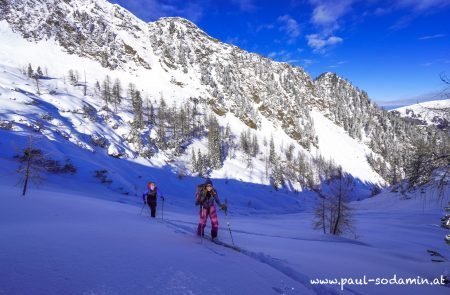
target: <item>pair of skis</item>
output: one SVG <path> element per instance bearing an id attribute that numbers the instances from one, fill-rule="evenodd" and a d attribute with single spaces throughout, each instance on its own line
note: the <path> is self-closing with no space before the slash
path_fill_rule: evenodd
<path id="1" fill-rule="evenodd" d="M 216 238 L 212 239 L 213 238 L 208 237 L 208 241 L 209 240 L 213 243 L 217 245 L 219 245 L 233 250 L 239 252 L 241 252 L 241 248 L 233 244 L 229 244 L 221 241 Z"/>
<path id="2" fill-rule="evenodd" d="M 232 235 L 231 228 L 227 214 L 227 213 L 226 209 L 224 212 L 226 219 L 227 224 L 231 239 L 232 243 L 233 244 L 229 244 L 221 241 L 216 238 L 209 237 L 209 240 L 214 243 L 221 246 L 231 249 L 232 249 L 238 252 L 241 252 L 241 249 L 237 246 L 234 244 L 234 240 Z M 203 231 L 203 235 L 201 235 L 202 243 L 203 241 L 204 233 L 204 229 L 202 229 Z M 201 205 L 201 214 L 203 214 L 203 208 Z M 227 201 L 225 201 L 226 207 L 227 205 Z"/>

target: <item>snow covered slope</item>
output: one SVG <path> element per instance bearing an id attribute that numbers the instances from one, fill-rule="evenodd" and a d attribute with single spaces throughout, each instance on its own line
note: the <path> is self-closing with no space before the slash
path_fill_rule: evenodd
<path id="1" fill-rule="evenodd" d="M 441 129 L 448 128 L 449 120 L 448 116 L 450 107 L 450 99 L 443 100 L 429 101 L 425 102 L 406 106 L 392 110 L 390 111 L 395 113 L 399 113 L 400 116 L 410 118 L 416 120 L 418 124 L 430 125 L 434 125 Z"/>
<path id="2" fill-rule="evenodd" d="M 301 153 L 301 157 L 314 166 L 314 158 L 323 154 L 322 149 L 327 148 L 326 156 L 363 182 L 381 184 L 390 179 L 389 175 L 379 175 L 384 169 L 374 168 L 366 163 L 365 156 L 372 155 L 388 166 L 393 162 L 402 163 L 394 154 L 382 155 L 386 141 L 394 145 L 396 151 L 410 152 L 412 139 L 422 133 L 413 126 L 387 114 L 370 101 L 367 94 L 335 74 L 327 73 L 314 80 L 301 68 L 273 61 L 260 55 L 246 52 L 235 46 L 223 43 L 208 35 L 190 21 L 180 18 L 163 18 L 148 24 L 121 7 L 102 0 L 75 0 L 15 1 L 5 0 L 0 3 L 0 65 L 4 67 L 3 87 L 14 89 L 15 79 L 19 78 L 18 69 L 25 69 L 29 64 L 47 69 L 50 79 L 41 82 L 47 93 L 38 96 L 31 80 L 21 82 L 29 85 L 28 92 L 53 105 L 61 87 L 67 97 L 74 97 L 72 111 L 91 106 L 102 117 L 107 117 L 100 102 L 100 94 L 95 92 L 95 81 L 103 81 L 107 74 L 112 80 L 119 79 L 125 86 L 132 81 L 145 98 L 152 102 L 164 98 L 168 105 L 184 106 L 189 102 L 200 106 L 204 115 L 214 113 L 224 129 L 230 121 L 234 136 L 238 139 L 241 131 L 249 130 L 255 134 L 259 143 L 269 140 L 271 135 L 276 136 L 276 150 L 284 167 L 291 165 L 283 154 L 292 143 L 294 155 Z M 92 136 L 92 132 L 104 132 L 110 145 L 105 147 L 115 156 L 134 157 L 146 153 L 122 135 L 127 134 L 133 117 L 130 105 L 125 102 L 108 122 L 82 130 L 77 129 L 78 135 Z M 340 133 L 345 143 L 352 142 L 351 151 L 356 147 L 362 163 L 343 161 L 336 151 L 331 153 L 329 147 L 319 146 L 315 124 L 334 124 L 345 131 Z M 233 173 L 232 178 L 266 184 L 270 182 L 263 159 L 268 157 L 267 149 L 262 149 L 252 166 L 256 172 L 251 175 L 235 175 L 234 171 L 242 170 L 242 159 L 227 158 L 225 166 L 233 172 L 214 170 L 213 175 L 223 177 Z M 78 71 L 83 82 L 86 75 L 88 94 L 85 99 L 80 87 L 67 86 L 67 74 L 69 70 Z M 170 160 L 159 151 L 152 161 L 161 165 L 168 161 L 179 167 L 189 168 L 188 153 Z M 187 153 L 206 145 L 204 139 L 201 143 L 187 142 Z M 149 129 L 139 130 L 144 146 L 148 137 L 155 138 Z M 292 189 L 300 190 L 305 185 L 289 176 Z M 90 144 L 73 134 L 72 140 L 89 149 Z M 2 113 L 15 112 L 17 105 L 9 105 Z M 315 109 L 325 116 L 311 118 Z M 54 110 L 69 108 L 59 103 Z M 62 129 L 75 131 L 76 127 L 66 126 Z M 384 135 L 380 135 L 380 126 L 384 126 Z M 76 119 L 80 125 L 84 125 L 81 119 Z M 319 177 L 316 170 L 311 175 Z"/>
<path id="3" fill-rule="evenodd" d="M 375 281 L 366 285 L 342 285 L 319 285 L 310 282 L 319 279 L 374 279 L 408 279 L 425 278 L 431 281 L 448 273 L 449 248 L 443 240 L 445 230 L 439 227 L 440 205 L 434 201 L 424 202 L 418 195 L 409 195 L 412 199 L 403 199 L 394 194 L 384 194 L 354 204 L 357 239 L 328 236 L 311 230 L 312 213 L 308 210 L 293 214 L 286 214 L 290 207 L 284 206 L 285 214 L 244 215 L 234 213 L 229 217 L 235 243 L 243 250 L 239 253 L 194 236 L 198 212 L 192 207 L 176 207 L 181 199 L 168 200 L 164 209 L 164 220 L 160 220 L 162 206 L 158 206 L 158 219 L 150 219 L 147 208 L 140 215 L 141 207 L 119 201 L 117 193 L 110 195 L 108 200 L 97 199 L 105 190 L 88 183 L 76 193 L 65 188 L 33 189 L 26 198 L 18 197 L 16 189 L 3 177 L 0 181 L 0 237 L 0 294 L 206 294 L 378 294 L 382 292 L 386 294 L 448 294 L 448 288 L 441 286 L 417 285 L 376 285 Z M 231 243 L 223 214 L 219 212 L 220 224 L 219 239 Z M 431 256 L 429 250 L 444 256 Z M 168 183 L 161 183 L 162 187 L 167 187 Z"/>
<path id="4" fill-rule="evenodd" d="M 125 100 L 113 116 L 102 109 L 102 100 L 98 97 L 93 86 L 88 86 L 87 96 L 83 96 L 83 87 L 68 82 L 67 73 L 70 69 L 85 69 L 90 81 L 101 80 L 108 74 L 112 78 L 120 78 L 123 84 L 132 82 L 144 87 L 146 80 L 159 81 L 144 91 L 151 101 L 164 97 L 169 105 L 176 103 L 180 105 L 189 100 L 181 98 L 193 93 L 169 84 L 170 78 L 164 79 L 164 74 L 160 74 L 153 69 L 136 76 L 120 70 L 112 71 L 91 60 L 66 53 L 50 41 L 40 41 L 36 43 L 30 43 L 11 31 L 5 22 L 0 22 L 1 39 L 7 41 L 0 44 L 1 57 L 0 64 L 0 120 L 10 122 L 14 125 L 13 131 L 24 130 L 27 126 L 38 130 L 57 143 L 67 141 L 93 152 L 92 138 L 101 137 L 107 140 L 106 151 L 111 155 L 132 159 L 139 155 L 137 146 L 125 139 L 130 132 L 133 115 L 129 101 Z M 334 138 L 332 132 L 339 132 L 344 150 L 358 150 L 361 162 L 344 160 L 329 144 L 320 147 L 327 151 L 326 156 L 337 164 L 344 166 L 346 171 L 365 182 L 378 183 L 384 182 L 367 163 L 364 156 L 368 151 L 365 144 L 351 137 L 337 126 L 331 129 L 321 129 L 320 138 Z M 256 183 L 269 184 L 269 180 L 266 176 L 264 158 L 268 156 L 268 149 L 262 149 L 251 170 L 247 171 L 246 166 L 242 167 L 244 155 L 238 152 L 236 159 L 227 159 L 223 168 L 214 172 L 213 177 L 239 179 Z M 268 141 L 272 134 L 276 139 L 276 150 L 281 156 L 288 145 L 292 144 L 296 148 L 292 153 L 303 152 L 307 158 L 322 154 L 321 148 L 313 147 L 308 151 L 294 139 L 277 123 L 261 117 L 259 127 L 253 131 L 259 142 Z M 21 73 L 21 68 L 29 62 L 39 61 L 42 68 L 47 68 L 49 77 L 40 80 L 41 95 L 37 93 L 35 82 Z M 228 125 L 237 139 L 240 133 L 248 128 L 244 122 L 230 111 L 224 116 L 218 116 L 219 122 L 224 128 Z M 190 146 L 184 155 L 171 164 L 176 172 L 180 166 L 189 167 L 191 151 L 198 149 L 205 150 L 206 144 L 204 140 Z M 140 159 L 141 163 L 154 166 L 166 165 L 168 158 L 163 152 L 148 160 Z M 330 120 L 323 116 L 315 116 L 313 124 L 335 126 Z M 89 119 L 88 111 L 95 111 L 96 119 Z M 301 189 L 299 183 L 294 183 L 293 188 Z M 351 148 L 344 145 L 348 142 L 353 142 Z M 210 111 L 209 106 L 204 106 L 205 113 Z"/>

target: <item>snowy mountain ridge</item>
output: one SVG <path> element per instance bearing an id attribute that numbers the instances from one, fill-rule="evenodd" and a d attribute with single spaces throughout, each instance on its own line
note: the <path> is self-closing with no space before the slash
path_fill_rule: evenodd
<path id="1" fill-rule="evenodd" d="M 282 155 L 292 143 L 294 154 L 302 152 L 302 157 L 310 161 L 319 154 L 342 166 L 348 173 L 364 181 L 378 183 L 390 181 L 389 168 L 393 162 L 404 165 L 414 137 L 424 133 L 406 122 L 381 110 L 369 100 L 368 95 L 335 74 L 327 73 L 313 81 L 303 69 L 271 60 L 256 54 L 248 53 L 234 46 L 222 43 L 208 35 L 191 22 L 180 18 L 163 18 L 155 22 L 145 23 L 121 7 L 102 0 L 65 1 L 61 0 L 31 1 L 5 1 L 0 1 L 2 36 L 3 41 L 0 47 L 7 75 L 17 75 L 12 68 L 21 68 L 31 63 L 48 67 L 54 80 L 42 81 L 49 93 L 39 96 L 32 85 L 26 91 L 55 106 L 58 112 L 69 103 L 72 113 L 79 113 L 87 103 L 104 118 L 103 123 L 89 130 L 73 126 L 79 135 L 95 136 L 99 133 L 108 138 L 106 147 L 111 155 L 135 157 L 143 151 L 138 145 L 145 144 L 158 136 L 150 129 L 140 130 L 142 140 L 127 143 L 123 140 L 130 131 L 133 116 L 130 105 L 126 101 L 115 117 L 101 111 L 102 107 L 95 92 L 94 81 L 101 81 L 107 75 L 119 78 L 126 83 L 133 82 L 151 102 L 163 97 L 170 104 L 182 105 L 188 102 L 202 107 L 205 115 L 210 111 L 214 112 L 222 128 L 231 122 L 232 133 L 238 138 L 241 131 L 247 129 L 254 133 L 259 143 L 268 140 L 271 134 L 277 136 L 276 150 L 283 159 L 282 166 L 289 163 Z M 88 98 L 81 94 L 80 87 L 65 86 L 66 103 L 60 103 L 60 93 L 52 91 L 66 81 L 65 76 L 70 69 L 86 72 L 88 77 Z M 206 143 L 194 141 L 182 143 L 189 146 L 180 159 L 188 167 L 190 153 Z M 330 132 L 321 127 L 322 133 L 315 129 L 326 124 L 346 139 L 341 142 L 327 142 Z M 260 163 L 252 165 L 263 174 L 263 159 L 268 156 L 268 151 L 260 151 Z M 213 172 L 213 176 L 225 178 L 230 160 L 225 161 L 223 169 Z M 16 121 L 15 117 L 4 114 L 21 107 L 14 105 L 3 110 L 3 120 Z M 345 156 L 347 152 L 358 155 L 357 162 Z M 10 88 L 9 84 L 14 78 L 5 78 L 4 89 Z M 79 139 L 82 146 L 89 146 L 89 140 Z M 86 119 L 76 118 L 80 125 L 86 125 Z M 386 143 L 393 145 L 395 152 L 386 147 Z M 367 163 L 368 155 L 374 160 Z M 254 178 L 250 174 L 245 179 Z"/>
<path id="2" fill-rule="evenodd" d="M 450 107 L 450 99 L 446 99 L 442 100 L 428 101 L 394 109 L 390 111 L 404 117 L 410 118 L 416 120 L 417 124 L 422 125 L 434 125 L 441 129 L 446 129 L 449 125 L 448 110 Z"/>

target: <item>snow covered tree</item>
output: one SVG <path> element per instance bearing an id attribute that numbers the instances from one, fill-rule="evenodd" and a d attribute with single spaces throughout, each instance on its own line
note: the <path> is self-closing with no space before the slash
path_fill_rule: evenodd
<path id="1" fill-rule="evenodd" d="M 39 65 L 36 71 L 36 74 L 40 77 L 38 78 L 42 78 L 44 75 L 42 71 L 40 66 Z"/>
<path id="2" fill-rule="evenodd" d="M 250 141 L 248 129 L 247 131 L 242 131 L 240 137 L 240 146 L 242 151 L 247 155 L 251 153 L 250 148 L 251 150 L 251 143 Z"/>
<path id="3" fill-rule="evenodd" d="M 115 111 L 116 113 L 118 109 L 118 105 L 122 104 L 121 103 L 122 97 L 122 90 L 123 92 L 122 86 L 120 80 L 116 78 L 112 87 L 112 101 L 114 104 Z"/>
<path id="4" fill-rule="evenodd" d="M 191 171 L 195 173 L 196 171 L 197 173 L 197 167 L 198 167 L 196 155 L 194 148 L 192 151 L 191 162 Z"/>
<path id="5" fill-rule="evenodd" d="M 96 96 L 97 94 L 97 96 L 101 95 L 101 87 L 99 81 L 97 80 L 94 87 L 94 92 Z"/>
<path id="6" fill-rule="evenodd" d="M 31 64 L 29 64 L 27 70 L 27 75 L 30 79 L 31 78 L 34 76 L 34 72 L 32 67 Z"/>
<path id="7" fill-rule="evenodd" d="M 199 176 L 204 177 L 209 175 L 210 170 L 209 166 L 210 166 L 208 157 L 206 156 L 208 155 L 203 155 L 199 148 L 197 155 L 196 161 L 197 165 L 196 164 L 195 172 L 197 172 Z"/>
<path id="8" fill-rule="evenodd" d="M 156 141 L 158 148 L 165 150 L 168 146 L 168 142 L 166 136 L 166 108 L 167 106 L 163 98 L 161 97 L 158 111 L 157 116 L 157 127 L 156 129 L 157 137 Z"/>
<path id="9" fill-rule="evenodd" d="M 210 164 L 212 169 L 219 169 L 223 164 L 222 142 L 220 126 L 219 123 L 214 115 L 210 115 L 208 122 L 208 152 Z"/>
<path id="10" fill-rule="evenodd" d="M 108 106 L 111 101 L 112 92 L 111 89 L 111 79 L 108 74 L 104 80 L 102 84 L 101 93 L 103 99 L 105 104 L 104 108 L 107 112 L 108 110 Z"/>
<path id="11" fill-rule="evenodd" d="M 155 125 L 156 121 L 155 116 L 155 109 L 152 103 L 150 103 L 150 105 L 148 109 L 148 120 L 149 124 L 154 125 Z"/>
<path id="12" fill-rule="evenodd" d="M 291 143 L 285 151 L 285 154 L 287 161 L 292 161 L 293 157 L 293 151 L 295 148 L 296 147 L 292 144 Z"/>
<path id="13" fill-rule="evenodd" d="M 71 84 L 76 85 L 74 84 L 78 83 L 78 77 L 75 71 L 71 69 L 68 72 L 68 77 Z"/>
<path id="14" fill-rule="evenodd" d="M 276 159 L 275 148 L 273 136 L 271 136 L 270 142 L 269 159 L 269 164 L 270 162 L 273 166 L 276 163 Z"/>
<path id="15" fill-rule="evenodd" d="M 272 186 L 277 190 L 283 186 L 284 184 L 284 178 L 283 171 L 279 163 L 275 159 L 275 163 L 272 168 L 271 176 L 272 182 Z"/>
<path id="16" fill-rule="evenodd" d="M 257 134 L 253 134 L 251 144 L 251 154 L 253 157 L 257 157 L 256 156 L 259 152 L 259 146 L 258 139 L 256 135 Z"/>
<path id="17" fill-rule="evenodd" d="M 132 104 L 134 116 L 133 126 L 137 129 L 142 129 L 143 127 L 143 103 L 140 91 L 136 90 L 133 94 L 132 100 Z"/>
<path id="18" fill-rule="evenodd" d="M 410 188 L 427 184 L 433 179 L 433 173 L 439 171 L 439 178 L 442 186 L 446 186 L 448 183 L 450 175 L 450 150 L 448 138 L 442 137 L 443 144 L 441 149 L 434 149 L 426 140 L 419 139 L 415 146 L 414 150 L 406 170 L 406 176 L 408 180 Z"/>

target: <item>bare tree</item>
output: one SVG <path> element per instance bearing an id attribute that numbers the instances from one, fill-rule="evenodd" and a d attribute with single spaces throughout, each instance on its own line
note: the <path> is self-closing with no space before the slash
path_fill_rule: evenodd
<path id="1" fill-rule="evenodd" d="M 22 196 L 25 196 L 27 190 L 28 184 L 30 180 L 36 183 L 40 182 L 42 178 L 41 176 L 43 172 L 44 156 L 42 155 L 42 151 L 33 147 L 33 137 L 29 136 L 27 148 L 23 149 L 23 154 L 19 156 L 19 158 L 21 165 L 17 171 L 20 176 L 21 174 L 21 181 L 23 184 Z"/>
<path id="2" fill-rule="evenodd" d="M 40 88 L 40 80 L 39 80 L 40 78 L 38 74 L 34 74 L 33 78 L 35 81 L 37 90 L 37 94 L 40 95 L 41 95 Z"/>
<path id="3" fill-rule="evenodd" d="M 316 186 L 312 189 L 319 195 L 320 200 L 315 209 L 313 225 L 314 229 L 321 229 L 325 233 L 327 232 L 333 235 L 341 235 L 348 231 L 352 231 L 352 214 L 347 202 L 349 194 L 353 188 L 353 182 L 351 177 L 343 173 L 341 166 L 334 171 L 334 174 L 329 179 L 323 183 L 327 186 L 322 185 L 321 187 Z"/>
<path id="4" fill-rule="evenodd" d="M 84 71 L 84 80 L 83 91 L 83 95 L 86 96 L 87 94 L 87 84 L 86 71 Z"/>

